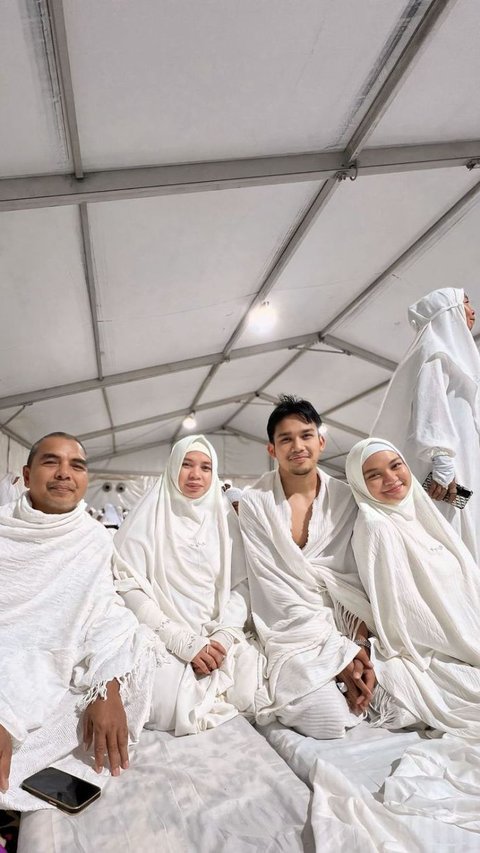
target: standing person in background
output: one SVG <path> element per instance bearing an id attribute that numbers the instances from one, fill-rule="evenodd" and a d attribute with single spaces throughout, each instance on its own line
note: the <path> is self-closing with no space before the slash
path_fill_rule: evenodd
<path id="1" fill-rule="evenodd" d="M 480 357 L 472 335 L 476 314 L 463 289 L 446 288 L 430 293 L 409 308 L 408 315 L 410 323 L 416 331 L 416 337 L 392 378 L 371 433 L 391 441 L 406 458 L 414 474 L 421 484 L 432 471 L 432 481 L 428 495 L 437 502 L 437 507 L 457 531 L 478 563 L 480 559 L 480 403 L 479 399 Z M 458 483 L 474 493 L 463 510 L 453 506 Z"/>
<path id="2" fill-rule="evenodd" d="M 15 501 L 21 496 L 25 488 L 22 477 L 9 471 L 0 481 L 0 506 L 2 506 Z"/>

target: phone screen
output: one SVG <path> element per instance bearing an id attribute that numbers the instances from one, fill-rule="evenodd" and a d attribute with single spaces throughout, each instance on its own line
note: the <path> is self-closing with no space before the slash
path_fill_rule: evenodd
<path id="1" fill-rule="evenodd" d="M 101 791 L 96 785 L 52 767 L 48 767 L 25 779 L 21 787 L 33 794 L 37 793 L 46 799 L 68 809 L 77 810 L 99 796 Z"/>

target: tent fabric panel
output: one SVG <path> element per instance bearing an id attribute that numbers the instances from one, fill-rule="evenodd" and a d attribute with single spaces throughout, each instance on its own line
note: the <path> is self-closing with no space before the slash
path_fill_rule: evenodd
<path id="1" fill-rule="evenodd" d="M 36 442 L 40 437 L 53 431 L 62 431 L 75 435 L 80 435 L 93 429 L 102 429 L 109 426 L 109 422 L 101 391 L 91 392 L 38 402 L 28 406 L 11 422 L 11 428 L 32 443 Z M 6 421 L 15 410 L 3 410 L 2 415 L 2 422 Z"/>
<path id="2" fill-rule="evenodd" d="M 288 350 L 282 350 L 275 352 L 265 353 L 250 357 L 231 361 L 221 365 L 202 398 L 200 402 L 204 403 L 232 396 L 238 392 L 240 399 L 248 393 L 256 390 L 262 386 L 264 382 L 286 363 L 292 352 Z M 258 343 L 263 342 L 263 335 L 258 335 Z"/>
<path id="3" fill-rule="evenodd" d="M 268 393 L 275 396 L 284 393 L 293 394 L 310 400 L 320 414 L 341 403 L 348 398 L 374 385 L 390 378 L 390 372 L 352 356 L 328 351 L 314 352 L 308 351 L 266 389 Z M 323 345 L 320 350 L 328 350 Z"/>
<path id="4" fill-rule="evenodd" d="M 479 9 L 477 0 L 462 0 L 453 5 L 451 10 L 428 43 L 388 109 L 368 140 L 368 145 L 375 146 L 470 139 L 478 139 L 480 135 L 480 112 L 478 108 L 478 81 L 480 77 L 480 52 L 478 48 L 478 19 Z"/>
<path id="5" fill-rule="evenodd" d="M 92 327 L 82 256 L 78 211 L 73 206 L 34 210 L 14 211 L 0 214 L 2 237 L 2 251 L 0 255 L 0 277 L 2 281 L 2 310 L 0 314 L 0 359 L 3 368 L 0 380 L 0 396 L 92 378 L 97 375 Z"/>
<path id="6" fill-rule="evenodd" d="M 88 169 L 259 156 L 294 151 L 306 151 L 334 146 L 365 96 L 361 83 L 371 78 L 372 66 L 381 71 L 384 45 L 395 30 L 404 23 L 405 0 L 393 0 L 380 4 L 375 0 L 344 0 L 340 5 L 323 0 L 303 0 L 301 14 L 290 0 L 242 0 L 241 6 L 234 0 L 180 0 L 160 4 L 139 0 L 134 4 L 112 0 L 65 1 L 64 5 L 81 145 L 85 165 Z"/>
<path id="7" fill-rule="evenodd" d="M 97 279 L 98 304 L 105 373 L 111 373 L 171 360 L 191 357 L 203 352 L 219 352 L 248 307 L 266 272 L 297 219 L 316 193 L 319 184 L 307 183 L 270 186 L 89 205 L 90 226 Z"/>
<path id="8" fill-rule="evenodd" d="M 374 422 L 377 415 L 387 387 L 383 389 L 375 392 L 354 403 L 336 409 L 332 416 L 335 419 L 364 432 L 370 434 Z"/>
<path id="9" fill-rule="evenodd" d="M 266 340 L 296 335 L 308 331 L 319 331 L 371 282 L 450 207 L 477 182 L 477 173 L 451 168 L 420 172 L 365 177 L 341 185 L 331 199 L 323 215 L 319 216 L 295 254 L 280 276 L 270 296 L 271 305 L 278 311 L 278 323 L 265 336 Z M 251 330 L 246 329 L 238 345 L 247 346 L 253 343 Z"/>
<path id="10" fill-rule="evenodd" d="M 120 424 L 129 422 L 188 407 L 195 394 L 196 389 L 207 375 L 208 368 L 198 368 L 143 380 L 109 387 L 108 396 L 112 413 L 115 423 Z"/>

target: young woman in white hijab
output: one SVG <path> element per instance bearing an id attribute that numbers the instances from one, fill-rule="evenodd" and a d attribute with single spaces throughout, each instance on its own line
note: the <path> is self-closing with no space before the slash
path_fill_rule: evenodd
<path id="1" fill-rule="evenodd" d="M 248 615 L 248 588 L 242 540 L 236 515 L 222 494 L 215 450 L 204 436 L 183 437 L 173 448 L 164 474 L 128 516 L 114 539 L 117 588 L 139 620 L 154 629 L 171 653 L 168 665 L 159 670 L 149 727 L 162 730 L 174 730 L 177 735 L 191 734 L 218 725 L 240 712 L 252 713 L 259 664 L 257 651 L 246 641 L 243 629 Z"/>
<path id="2" fill-rule="evenodd" d="M 480 380 L 480 357 L 471 332 L 475 319 L 475 313 L 463 289 L 446 288 L 432 292 L 410 307 L 408 313 L 409 321 L 416 332 L 415 339 L 392 377 L 372 432 L 393 442 L 407 457 L 415 476 L 422 482 L 431 471 L 434 479 L 428 493 L 438 502 L 437 507 L 460 535 L 476 560 L 480 564 L 480 485 L 478 479 L 480 468 L 480 405 L 478 389 Z M 459 509 L 444 501 L 446 496 L 454 500 L 457 483 L 474 492 L 464 509 Z"/>
<path id="3" fill-rule="evenodd" d="M 353 535 L 353 547 L 360 577 L 371 605 L 372 659 L 380 688 L 374 694 L 372 706 L 379 714 L 378 724 L 392 728 L 422 722 L 434 729 L 467 738 L 480 738 L 480 572 L 464 543 L 454 532 L 412 474 L 396 447 L 383 440 L 372 438 L 357 443 L 349 453 L 346 464 L 347 478 L 359 507 Z"/>

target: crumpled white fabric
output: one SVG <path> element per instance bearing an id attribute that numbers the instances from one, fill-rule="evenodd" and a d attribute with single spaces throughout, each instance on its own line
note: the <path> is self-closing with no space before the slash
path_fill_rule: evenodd
<path id="1" fill-rule="evenodd" d="M 446 489 L 455 478 L 455 465 L 452 457 L 446 454 L 438 453 L 432 457 L 432 476 L 434 481 Z"/>
<path id="2" fill-rule="evenodd" d="M 0 804 L 8 808 L 21 808 L 24 796 L 18 787 L 24 778 L 62 757 L 79 745 L 81 737 L 78 728 L 81 710 L 94 699 L 105 694 L 106 684 L 116 677 L 120 683 L 132 739 L 136 739 L 149 713 L 157 650 L 161 654 L 161 644 L 146 626 L 140 626 L 115 592 L 111 570 L 111 540 L 107 532 L 86 513 L 83 501 L 69 514 L 47 515 L 32 508 L 27 492 L 17 502 L 0 508 L 0 586 L 2 590 L 0 609 L 0 722 L 11 734 L 14 746 L 9 792 L 0 796 Z M 44 807 L 39 799 L 31 798 L 30 808 Z"/>
<path id="3" fill-rule="evenodd" d="M 416 337 L 393 375 L 371 433 L 391 441 L 406 457 L 415 475 L 422 484 L 432 467 L 432 453 L 436 447 L 453 459 L 455 480 L 474 492 L 467 505 L 461 510 L 444 502 L 437 502 L 438 509 L 460 535 L 478 563 L 480 562 L 480 495 L 477 473 L 480 469 L 480 401 L 478 392 L 480 379 L 480 356 L 472 335 L 466 324 L 462 289 L 446 288 L 429 293 L 409 309 L 409 320 L 416 332 Z"/>
<path id="4" fill-rule="evenodd" d="M 345 485 L 319 470 L 320 488 L 313 505 L 306 546 L 300 550 L 291 536 L 291 515 L 278 472 L 268 472 L 243 495 L 239 512 L 247 558 L 252 611 L 256 629 L 267 658 L 268 689 L 257 695 L 257 721 L 262 724 L 271 722 L 277 713 L 288 704 L 319 689 L 334 678 L 358 654 L 358 647 L 341 630 L 355 636 L 355 624 L 348 625 L 348 613 L 355 613 L 354 623 L 372 621 L 370 606 L 361 585 L 354 563 L 350 543 L 355 515 L 355 506 L 349 490 Z"/>
<path id="5" fill-rule="evenodd" d="M 334 765 L 318 759 L 312 769 L 310 779 L 314 792 L 311 819 L 317 849 L 329 853 L 347 850 L 351 853 L 431 853 L 434 849 L 446 853 L 475 853 L 478 849 L 478 798 L 480 794 L 478 771 L 478 748 L 467 746 L 470 757 L 465 763 L 460 756 L 462 746 L 460 740 L 445 738 L 408 748 L 394 774 L 386 779 L 383 802 L 361 785 L 353 785 Z M 455 763 L 453 772 L 448 771 L 450 758 L 455 762 L 456 755 L 461 765 Z M 455 773 L 468 774 L 473 765 L 474 769 L 470 777 L 457 776 Z"/>
<path id="6" fill-rule="evenodd" d="M 187 665 L 212 638 L 223 643 L 228 653 L 222 668 L 199 680 L 190 666 L 182 667 L 173 666 L 167 676 L 169 681 L 168 693 L 176 695 L 175 731 L 177 735 L 200 731 L 236 714 L 237 710 L 230 700 L 220 697 L 228 691 L 240 689 L 243 696 L 250 691 L 252 704 L 258 681 L 257 652 L 247 643 L 243 629 L 248 615 L 248 588 L 243 547 L 237 516 L 223 495 L 218 475 L 218 463 L 214 448 L 203 436 L 193 435 L 180 440 L 173 448 L 164 474 L 131 512 L 114 538 L 114 568 L 117 589 L 140 620 L 153 628 L 171 653 Z M 201 446 L 212 461 L 212 479 L 210 488 L 202 497 L 195 499 L 186 498 L 179 489 L 178 479 L 184 457 L 193 446 L 197 451 Z M 238 673 L 246 674 L 238 659 L 243 651 L 251 662 L 253 652 L 255 659 L 248 675 L 248 685 L 236 684 Z M 156 720 L 165 720 L 162 713 Z"/>
<path id="7" fill-rule="evenodd" d="M 480 571 L 464 544 L 447 523 L 414 477 L 408 495 L 396 504 L 386 504 L 372 497 L 365 482 L 362 466 L 371 446 L 381 446 L 381 439 L 371 438 L 357 443 L 348 455 L 346 465 L 347 478 L 359 507 L 353 538 L 353 546 L 359 574 L 372 608 L 373 622 L 372 658 L 380 685 L 419 721 L 441 731 L 472 739 L 480 738 L 480 639 L 479 624 L 480 602 Z M 398 450 L 389 442 L 383 442 L 384 449 L 399 454 Z"/>

